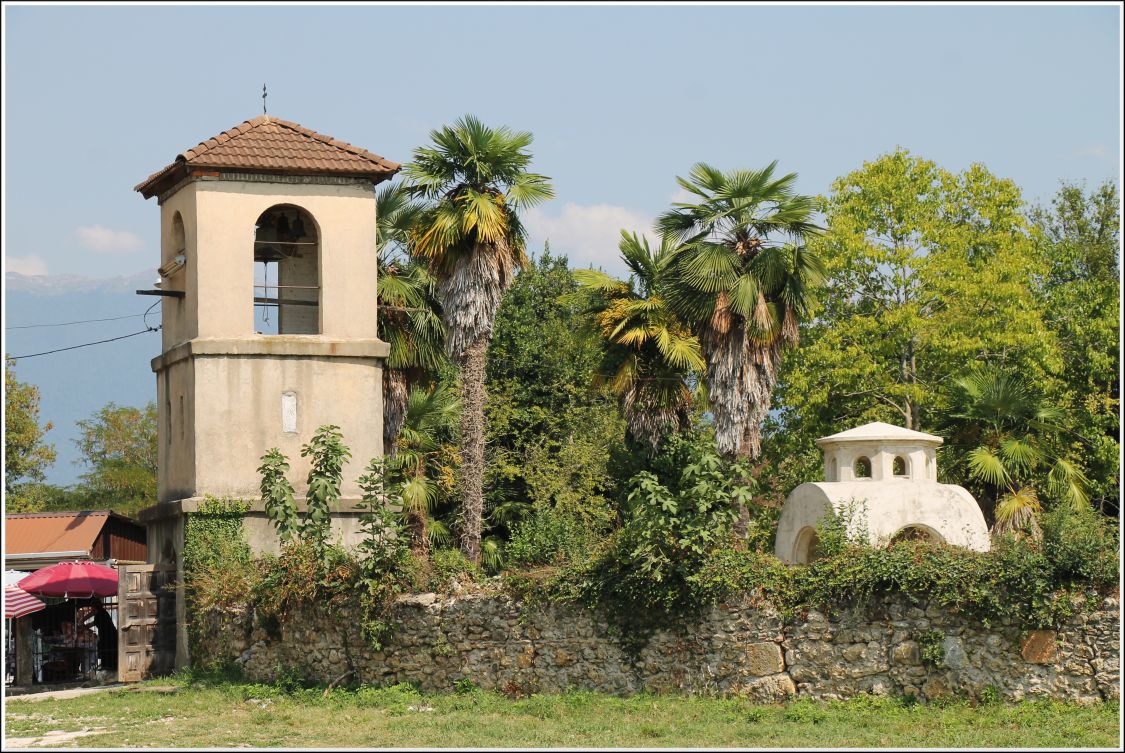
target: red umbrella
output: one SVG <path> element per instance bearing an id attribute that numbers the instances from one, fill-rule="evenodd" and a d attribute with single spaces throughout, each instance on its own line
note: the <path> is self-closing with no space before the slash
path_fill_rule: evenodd
<path id="1" fill-rule="evenodd" d="M 17 586 L 13 585 L 4 585 L 4 618 L 9 619 L 16 619 L 43 609 L 47 606 L 41 600 L 27 593 Z"/>
<path id="2" fill-rule="evenodd" d="M 115 569 L 90 562 L 75 561 L 58 563 L 38 570 L 20 581 L 17 585 L 26 592 L 47 596 L 69 598 L 101 597 L 116 595 L 118 591 L 118 573 Z"/>

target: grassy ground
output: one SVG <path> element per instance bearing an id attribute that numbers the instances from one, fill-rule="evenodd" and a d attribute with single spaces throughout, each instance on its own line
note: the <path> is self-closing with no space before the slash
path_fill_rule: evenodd
<path id="1" fill-rule="evenodd" d="M 325 699 L 321 689 L 285 692 L 275 687 L 236 683 L 195 684 L 176 680 L 143 684 L 70 699 L 33 701 L 16 698 L 7 701 L 5 728 L 8 744 L 78 747 L 796 747 L 1117 747 L 1119 713 L 1116 703 L 1084 707 L 1055 703 L 994 704 L 975 706 L 959 701 L 941 707 L 911 705 L 900 700 L 867 698 L 824 704 L 803 701 L 769 707 L 738 699 L 714 699 L 641 695 L 625 699 L 586 692 L 515 700 L 475 690 L 459 694 L 421 695 L 408 686 L 352 691 L 335 690 Z"/>

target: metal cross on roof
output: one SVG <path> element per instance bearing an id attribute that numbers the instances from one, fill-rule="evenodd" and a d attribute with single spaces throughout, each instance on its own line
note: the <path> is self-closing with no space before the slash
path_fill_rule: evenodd
<path id="1" fill-rule="evenodd" d="M 266 97 L 268 96 L 265 82 L 263 84 L 263 91 L 262 95 L 263 105 L 263 114 L 267 114 L 266 103 Z"/>

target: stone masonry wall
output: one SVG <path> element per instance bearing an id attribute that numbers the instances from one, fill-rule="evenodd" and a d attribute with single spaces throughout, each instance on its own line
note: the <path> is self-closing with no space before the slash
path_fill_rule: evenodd
<path id="1" fill-rule="evenodd" d="M 831 617 L 813 610 L 786 625 L 772 609 L 751 606 L 748 601 L 717 606 L 687 632 L 668 631 L 655 633 L 634 662 L 595 613 L 576 606 L 529 607 L 502 595 L 443 596 L 424 594 L 400 598 L 393 616 L 399 624 L 382 652 L 369 649 L 352 627 L 349 636 L 322 614 L 311 610 L 291 616 L 272 637 L 261 627 L 251 627 L 248 614 L 233 614 L 214 624 L 208 659 L 233 658 L 251 678 L 270 681 L 280 669 L 297 669 L 310 679 L 328 683 L 354 668 L 357 681 L 374 684 L 415 683 L 427 691 L 445 691 L 464 678 L 483 688 L 518 694 L 583 689 L 623 695 L 642 691 L 745 696 L 766 702 L 797 696 L 832 700 L 866 694 L 911 694 L 923 701 L 953 694 L 977 698 L 990 685 L 1005 699 L 1051 698 L 1083 702 L 1119 698 L 1119 604 L 1110 598 L 1058 631 L 1027 631 L 1010 622 L 989 628 L 939 609 L 896 598 Z M 942 643 L 942 658 L 937 667 L 922 663 L 926 640 Z"/>

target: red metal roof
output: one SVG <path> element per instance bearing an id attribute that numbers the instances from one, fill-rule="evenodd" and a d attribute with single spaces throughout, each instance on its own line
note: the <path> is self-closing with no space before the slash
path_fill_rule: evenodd
<path id="1" fill-rule="evenodd" d="M 90 551 L 111 513 L 104 511 L 56 512 L 5 515 L 5 551 L 6 555 L 57 552 L 72 552 L 83 551 L 90 555 Z"/>

